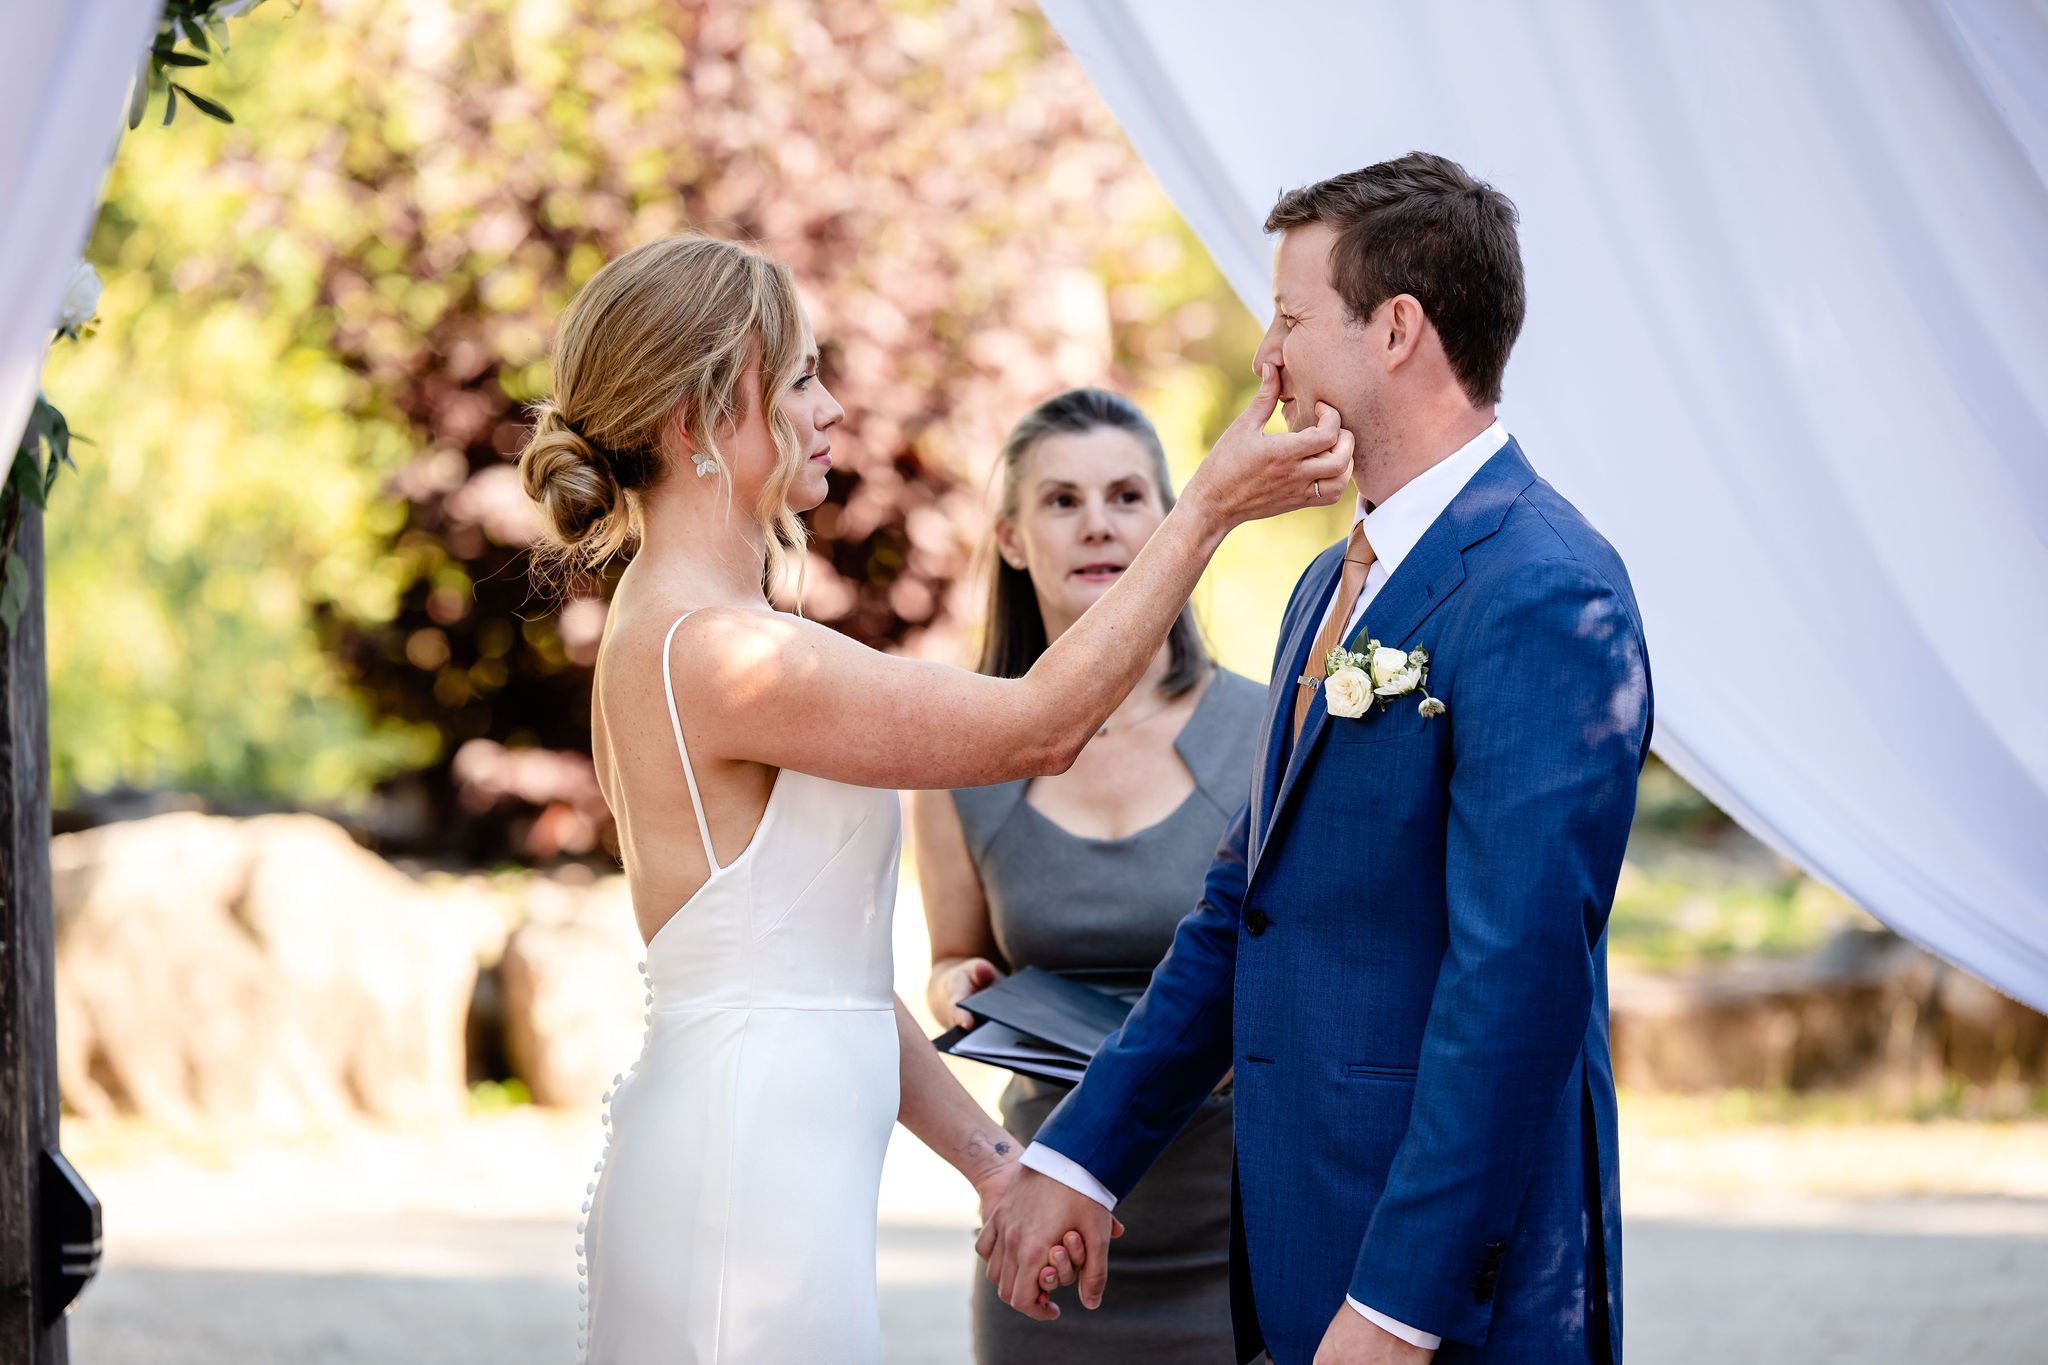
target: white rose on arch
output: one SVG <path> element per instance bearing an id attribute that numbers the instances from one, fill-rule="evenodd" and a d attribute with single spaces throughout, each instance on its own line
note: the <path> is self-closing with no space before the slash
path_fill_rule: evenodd
<path id="1" fill-rule="evenodd" d="M 102 284 L 91 264 L 81 260 L 76 267 L 63 295 L 55 330 L 75 338 L 80 330 L 96 316 L 102 292 Z"/>
<path id="2" fill-rule="evenodd" d="M 1372 700 L 1373 692 L 1370 681 L 1364 671 L 1356 667 L 1347 665 L 1339 668 L 1328 676 L 1323 683 L 1325 702 L 1330 715 L 1337 718 L 1355 719 L 1364 715 Z"/>

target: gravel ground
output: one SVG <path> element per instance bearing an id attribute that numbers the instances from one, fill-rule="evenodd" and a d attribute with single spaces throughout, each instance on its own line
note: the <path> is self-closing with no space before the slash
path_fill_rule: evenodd
<path id="1" fill-rule="evenodd" d="M 353 1131 L 306 1143 L 261 1143 L 236 1134 L 178 1137 L 116 1125 L 67 1125 L 63 1145 L 105 1205 L 106 1264 L 71 1315 L 72 1358 L 82 1365 L 559 1365 L 575 1360 L 577 1207 L 603 1135 L 594 1110 L 570 1117 L 527 1110 L 473 1117 L 432 1132 Z M 1755 1124 L 1732 1121 L 1719 1103 L 1629 1096 L 1622 1105 L 1628 1352 L 1632 1365 L 1969 1361 L 1976 1365 L 2048 1361 L 2048 1123 Z M 974 1206 L 958 1177 L 898 1130 L 883 1180 L 879 1266 L 884 1335 L 890 1365 L 961 1365 L 968 1360 L 967 1304 Z M 895 916 L 898 991 L 918 1010 L 927 945 L 914 897 Z M 1004 1076 L 963 1063 L 955 1070 L 991 1111 Z"/>
<path id="2" fill-rule="evenodd" d="M 66 1143 L 106 1204 L 107 1263 L 71 1317 L 73 1357 L 83 1365 L 365 1365 L 415 1361 L 449 1365 L 557 1365 L 574 1359 L 576 1205 L 596 1138 L 589 1125 L 527 1111 L 471 1119 L 432 1133 L 357 1132 L 313 1143 L 199 1145 L 131 1131 L 74 1129 Z M 1628 1354 L 1633 1362 L 2040 1362 L 2048 1349 L 2048 1125 L 1688 1130 L 1683 1118 L 1629 1123 L 1627 1265 Z M 966 1291 L 974 1209 L 952 1174 L 905 1138 L 893 1148 L 884 1184 L 880 1268 L 887 1359 L 904 1365 L 966 1362 Z"/>

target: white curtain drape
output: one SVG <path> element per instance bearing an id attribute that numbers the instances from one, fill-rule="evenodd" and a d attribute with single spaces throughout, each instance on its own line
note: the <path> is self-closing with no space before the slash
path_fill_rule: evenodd
<path id="1" fill-rule="evenodd" d="M 1418 148 L 1451 155 L 1519 204 L 1531 312 L 1508 372 L 1503 416 L 1537 465 L 1613 539 L 1630 564 L 1650 633 L 1662 755 L 1744 825 L 1900 931 L 2037 1008 L 2048 1008 L 2048 6 L 2037 0 L 1726 0 L 1712 4 L 1488 0 L 1440 6 L 1392 0 L 1043 0 L 1043 7 L 1236 290 L 1262 320 L 1270 312 L 1269 249 L 1260 225 L 1278 191 Z"/>
<path id="2" fill-rule="evenodd" d="M 161 12 L 162 0 L 28 0 L 6 6 L 9 74 L 0 84 L 0 275 L 0 441 L 10 459 L 31 410 L 44 357 L 67 285 L 93 222 L 100 186 L 123 126 L 124 97 Z"/>

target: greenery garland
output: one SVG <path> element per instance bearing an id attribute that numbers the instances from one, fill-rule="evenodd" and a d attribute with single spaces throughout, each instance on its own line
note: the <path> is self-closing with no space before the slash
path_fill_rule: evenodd
<path id="1" fill-rule="evenodd" d="M 127 127 L 138 127 L 156 94 L 164 95 L 163 126 L 171 125 L 181 99 L 206 116 L 229 124 L 235 120 L 223 105 L 192 90 L 177 74 L 203 67 L 229 48 L 229 21 L 245 16 L 265 0 L 165 0 L 155 39 L 141 58 L 130 96 Z M 25 498 L 46 511 L 50 494 L 63 467 L 76 468 L 69 451 L 75 437 L 63 413 L 39 391 L 0 493 L 0 630 L 11 634 L 29 600 L 28 572 L 15 547 Z M 68 288 L 55 330 L 55 339 L 75 341 L 90 334 L 100 292 L 99 279 L 89 264 L 81 261 Z"/>

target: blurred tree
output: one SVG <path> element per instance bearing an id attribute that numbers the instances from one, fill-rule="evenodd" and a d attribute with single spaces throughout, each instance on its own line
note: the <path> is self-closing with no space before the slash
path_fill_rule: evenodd
<path id="1" fill-rule="evenodd" d="M 79 785 L 176 780 L 303 798 L 346 794 L 391 773 L 417 823 L 474 856 L 579 854 L 596 846 L 603 812 L 586 760 L 589 668 L 604 621 L 601 584 L 560 607 L 531 594 L 523 559 L 536 527 L 510 462 L 545 381 L 548 327 L 602 260 L 662 233 L 697 226 L 753 240 L 794 268 L 849 418 L 836 441 L 832 499 L 814 515 L 805 611 L 875 645 L 959 658 L 976 596 L 964 573 L 982 530 L 986 463 L 1017 414 L 1061 386 L 1109 382 L 1151 400 L 1183 472 L 1243 398 L 1254 324 L 1224 288 L 1029 0 L 846 0 L 824 7 L 801 0 L 323 0 L 284 23 L 251 20 L 245 41 L 276 44 L 250 67 L 291 76 L 222 91 L 244 123 L 197 138 L 187 159 L 119 166 L 93 254 L 112 268 L 100 367 L 75 363 L 53 378 L 80 426 L 114 447 L 92 490 L 92 529 L 53 553 L 53 580 L 69 574 L 81 616 L 52 655 L 79 685 L 56 704 L 61 777 Z M 1278 597 L 1334 522 L 1321 513 L 1260 534 L 1236 562 L 1266 588 L 1234 587 L 1219 625 L 1227 661 L 1262 674 Z M 315 637 L 340 670 L 316 666 Z"/>

